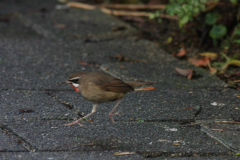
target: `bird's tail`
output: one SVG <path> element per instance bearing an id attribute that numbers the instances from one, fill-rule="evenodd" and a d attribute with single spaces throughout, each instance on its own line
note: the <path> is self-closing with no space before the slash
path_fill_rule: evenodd
<path id="1" fill-rule="evenodd" d="M 134 87 L 146 85 L 151 85 L 154 83 L 150 82 L 124 82 L 126 83 L 130 85 L 130 86 L 134 88 Z"/>
<path id="2" fill-rule="evenodd" d="M 157 88 L 155 87 L 148 87 L 144 88 L 134 89 L 134 91 L 140 91 L 151 90 L 155 90 Z"/>
<path id="3" fill-rule="evenodd" d="M 155 82 L 124 82 L 126 83 L 130 85 L 130 86 L 134 88 L 139 86 L 148 85 L 152 85 L 153 83 L 157 83 Z M 150 90 L 154 90 L 157 88 L 155 87 L 148 87 L 144 88 L 134 89 L 136 91 Z"/>

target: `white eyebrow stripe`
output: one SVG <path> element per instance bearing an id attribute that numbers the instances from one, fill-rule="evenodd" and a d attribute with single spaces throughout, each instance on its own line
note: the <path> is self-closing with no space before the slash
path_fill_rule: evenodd
<path id="1" fill-rule="evenodd" d="M 76 77 L 72 78 L 67 80 L 70 80 L 80 79 L 82 77 Z"/>

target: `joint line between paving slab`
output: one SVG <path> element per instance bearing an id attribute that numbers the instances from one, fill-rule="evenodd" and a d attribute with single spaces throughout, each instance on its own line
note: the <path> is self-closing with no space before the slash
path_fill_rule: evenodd
<path id="1" fill-rule="evenodd" d="M 9 133 L 7 134 L 13 136 L 15 142 L 20 145 L 27 150 L 31 152 L 35 152 L 38 151 L 37 147 L 33 146 L 23 138 L 17 134 L 18 133 L 13 132 L 13 130 L 9 128 L 5 125 L 0 124 L 0 128 L 2 131 L 6 131 Z"/>
<path id="2" fill-rule="evenodd" d="M 45 93 L 59 103 L 63 105 L 69 109 L 74 111 L 74 105 L 73 105 L 68 102 L 64 102 L 60 100 L 55 96 L 51 95 L 51 93 L 47 92 Z M 77 114 L 80 118 L 84 116 L 82 115 L 81 115 L 78 111 Z"/>
<path id="3" fill-rule="evenodd" d="M 125 38 L 138 35 L 139 33 L 137 32 L 132 29 L 129 31 L 130 30 L 118 32 L 106 32 L 101 34 L 91 35 L 90 35 L 86 38 L 84 40 L 85 43 L 93 43 L 109 41 L 113 40 L 117 38 Z M 37 34 L 41 35 L 46 38 L 51 38 L 56 39 L 57 36 L 49 31 L 45 29 L 40 25 L 35 23 L 30 19 L 26 17 L 20 13 L 19 14 L 18 12 L 14 14 L 16 14 L 20 22 L 26 27 L 31 29 L 37 33 Z"/>
<path id="4" fill-rule="evenodd" d="M 163 152 L 165 151 L 159 152 L 160 151 L 152 152 L 137 151 L 135 152 L 141 155 L 146 158 L 164 157 L 207 157 L 205 156 L 209 157 L 224 156 L 232 156 L 235 154 L 225 153 L 212 153 L 214 152 L 205 153 L 189 152 L 191 153 L 187 152 Z"/>
<path id="5" fill-rule="evenodd" d="M 217 139 L 217 135 L 216 137 L 212 132 L 208 131 L 210 130 L 208 129 L 203 126 L 201 126 L 201 130 L 204 132 L 210 137 L 216 140 L 224 146 L 230 150 L 236 153 L 237 153 L 240 151 L 233 148 L 229 145 L 228 146 L 228 142 L 225 141 L 225 142 L 222 140 L 218 138 Z"/>
<path id="6" fill-rule="evenodd" d="M 70 89 L 61 89 L 63 90 L 59 89 L 61 90 L 57 89 L 33 89 L 35 88 L 31 89 L 18 88 L 16 89 L 0 89 L 0 91 L 46 91 L 61 92 L 70 91 L 74 92 L 74 90 Z"/>
<path id="7" fill-rule="evenodd" d="M 91 43 L 104 42 L 113 40 L 119 38 L 126 38 L 136 36 L 138 35 L 137 31 L 136 33 L 132 31 L 133 32 L 129 31 L 130 32 L 125 31 L 127 32 L 107 32 L 100 34 L 94 35 L 90 35 L 86 38 L 85 38 L 84 42 L 87 43 Z"/>
<path id="8" fill-rule="evenodd" d="M 55 40 L 56 36 L 47 30 L 46 30 L 39 25 L 35 23 L 30 19 L 26 18 L 26 17 L 19 13 L 16 14 L 18 14 L 18 18 L 21 23 L 26 27 L 31 29 L 44 37 L 49 38 L 54 38 Z"/>

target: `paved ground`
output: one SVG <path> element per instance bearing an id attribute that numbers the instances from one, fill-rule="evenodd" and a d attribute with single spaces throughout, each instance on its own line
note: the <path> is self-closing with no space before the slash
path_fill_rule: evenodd
<path id="1" fill-rule="evenodd" d="M 54 0 L 42 1 L 43 0 L 27 1 L 1 0 L 0 5 L 0 66 L 1 70 L 0 79 L 0 159 L 143 159 L 147 158 L 158 159 L 237 159 L 236 153 L 240 152 L 240 138 L 239 124 L 228 124 L 216 123 L 216 121 L 233 121 L 232 117 L 239 118 L 240 112 L 239 102 L 240 98 L 240 92 L 227 88 L 225 84 L 202 69 L 193 66 L 185 62 L 177 60 L 162 50 L 155 44 L 147 40 L 139 39 L 139 34 L 137 30 L 111 16 L 96 10 L 69 9 L 65 10 L 54 9 L 58 2 Z M 115 117 L 117 124 L 111 123 L 108 118 L 108 113 L 115 103 L 102 104 L 95 115 L 83 122 L 84 128 L 77 125 L 69 127 L 63 125 L 82 115 L 90 113 L 92 105 L 80 96 L 68 85 L 59 85 L 58 83 L 65 80 L 73 73 L 79 71 L 99 71 L 111 74 L 121 79 L 129 81 L 135 79 L 157 81 L 154 85 L 157 89 L 153 91 L 132 92 L 125 96 L 119 107 L 121 114 Z M 176 74 L 174 67 L 195 69 L 200 78 L 189 80 Z M 119 62 L 111 57 L 120 54 L 140 62 Z M 101 67 L 82 66 L 78 60 L 97 64 Z M 112 32 L 113 27 L 127 26 L 127 30 Z M 132 154 L 119 156 L 113 155 L 117 152 L 131 152 Z"/>

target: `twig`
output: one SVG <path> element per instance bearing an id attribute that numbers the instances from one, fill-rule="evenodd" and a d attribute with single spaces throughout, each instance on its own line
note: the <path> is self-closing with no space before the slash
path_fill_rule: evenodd
<path id="1" fill-rule="evenodd" d="M 229 83 L 236 83 L 240 82 L 240 80 L 236 80 L 232 81 L 227 82 Z"/>
<path id="2" fill-rule="evenodd" d="M 116 16 L 141 16 L 146 17 L 150 16 L 151 13 L 147 12 L 143 12 L 131 11 L 127 11 L 113 10 L 108 9 L 104 8 L 100 8 L 100 9 L 102 12 Z"/>
<path id="3" fill-rule="evenodd" d="M 236 124 L 240 124 L 240 122 L 228 121 L 215 121 L 215 123 L 223 123 Z"/>
<path id="4" fill-rule="evenodd" d="M 209 130 L 216 131 L 223 131 L 223 129 L 211 129 Z"/>
<path id="5" fill-rule="evenodd" d="M 67 6 L 72 7 L 74 7 L 84 9 L 92 10 L 96 8 L 95 6 L 81 3 L 75 2 L 69 2 L 68 1 Z"/>
<path id="6" fill-rule="evenodd" d="M 159 5 L 161 4 L 153 5 L 134 5 L 118 4 L 103 4 L 101 5 L 97 5 L 97 7 L 103 8 L 107 8 L 122 9 L 165 9 L 166 5 Z"/>
<path id="7" fill-rule="evenodd" d="M 125 155 L 129 155 L 136 154 L 136 152 L 115 152 L 114 155 L 116 156 Z"/>
<path id="8" fill-rule="evenodd" d="M 132 11 L 128 11 L 112 10 L 104 8 L 101 8 L 100 10 L 105 13 L 110 14 L 116 16 L 139 16 L 148 17 L 153 13 L 149 12 L 142 12 Z M 180 19 L 176 16 L 170 16 L 165 14 L 161 14 L 160 17 L 165 18 L 171 19 L 174 20 L 178 20 Z"/>
<path id="9" fill-rule="evenodd" d="M 187 124 L 183 126 L 189 126 L 201 124 L 203 123 L 194 123 L 192 124 Z"/>
<path id="10" fill-rule="evenodd" d="M 129 11 L 112 10 L 104 8 L 100 8 L 100 9 L 102 12 L 116 16 L 139 16 L 148 17 L 153 13 L 149 12 L 145 12 Z M 95 6 L 86 4 L 75 2 L 71 2 L 67 3 L 67 6 L 72 7 L 74 7 L 84 9 L 92 10 L 98 8 Z M 178 20 L 180 19 L 176 16 L 170 16 L 165 14 L 161 14 L 160 17 L 165 18 L 171 19 L 174 20 Z"/>

